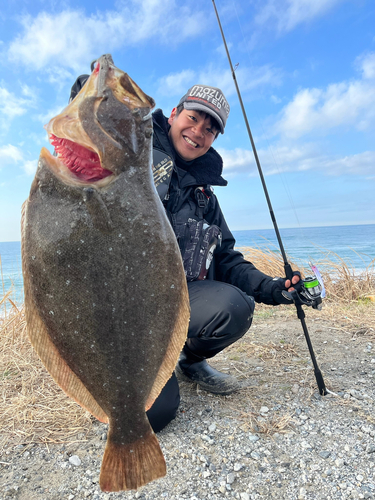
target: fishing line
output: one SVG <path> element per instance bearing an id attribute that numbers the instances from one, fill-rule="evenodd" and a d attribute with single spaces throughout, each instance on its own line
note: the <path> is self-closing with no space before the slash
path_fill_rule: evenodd
<path id="1" fill-rule="evenodd" d="M 280 166 L 280 162 L 276 159 L 275 155 L 274 150 L 270 142 L 262 121 L 255 110 L 255 115 L 261 128 L 264 137 L 279 175 L 288 199 L 295 216 L 299 230 L 301 231 L 303 238 L 311 242 L 306 236 L 301 225 L 291 192 L 283 174 L 283 172 Z M 236 14 L 237 20 L 242 36 L 248 59 L 251 65 L 252 58 L 249 51 L 248 44 L 246 41 L 244 33 L 236 5 L 235 0 L 232 1 L 233 8 Z M 236 66 L 238 66 L 238 62 Z"/>
<path id="2" fill-rule="evenodd" d="M 258 114 L 256 110 L 254 114 L 262 131 L 263 137 L 267 143 L 268 149 L 272 157 L 275 166 L 277 170 L 282 183 L 290 205 L 294 214 L 297 224 L 299 230 L 301 234 L 303 239 L 308 242 L 313 246 L 317 247 L 310 239 L 307 235 L 302 226 L 298 216 L 298 212 L 296 208 L 292 194 L 287 181 L 286 181 L 284 173 L 280 165 L 280 162 L 278 158 L 276 158 L 274 149 L 270 141 L 267 133 L 264 127 L 263 123 Z M 232 5 L 236 15 L 238 24 L 240 28 L 241 33 L 244 46 L 246 50 L 248 60 L 252 65 L 252 59 L 244 33 L 244 32 L 238 11 L 237 9 L 235 0 L 232 0 Z M 238 67 L 240 63 L 236 63 L 234 67 L 234 72 Z M 313 260 L 309 255 L 309 261 Z"/>
<path id="3" fill-rule="evenodd" d="M 266 142 L 268 150 L 272 157 L 273 162 L 275 166 L 282 184 L 288 200 L 295 217 L 301 240 L 308 242 L 312 247 L 317 248 L 317 246 L 310 238 L 302 226 L 299 218 L 297 209 L 295 205 L 293 196 L 285 177 L 285 173 L 282 169 L 280 159 L 278 158 L 279 154 L 274 148 L 271 143 L 263 123 L 258 114 L 257 111 L 252 111 L 262 131 L 262 136 Z M 252 65 L 252 59 L 246 39 L 239 14 L 237 9 L 235 0 L 232 0 L 232 5 L 237 17 L 237 21 L 239 26 L 249 62 Z M 299 259 L 297 260 L 301 260 L 301 264 L 304 268 L 306 265 L 305 260 Z M 313 257 L 309 255 L 307 260 L 314 261 Z M 240 63 L 236 63 L 235 70 L 236 70 Z M 311 264 L 309 261 L 310 268 L 313 269 Z M 327 250 L 323 248 L 322 250 Z"/>

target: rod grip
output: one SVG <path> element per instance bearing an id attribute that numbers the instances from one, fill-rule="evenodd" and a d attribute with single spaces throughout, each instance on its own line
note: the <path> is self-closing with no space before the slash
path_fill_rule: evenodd
<path id="1" fill-rule="evenodd" d="M 285 275 L 287 279 L 291 280 L 293 276 L 293 271 L 291 265 L 289 263 L 285 263 L 284 265 Z"/>

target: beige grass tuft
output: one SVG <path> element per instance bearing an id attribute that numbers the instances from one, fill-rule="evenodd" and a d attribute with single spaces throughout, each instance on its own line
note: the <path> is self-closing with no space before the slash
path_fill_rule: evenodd
<path id="1" fill-rule="evenodd" d="M 33 350 L 27 336 L 25 320 L 23 311 L 18 309 L 7 293 L 0 302 L 0 332 L 0 451 L 8 446 L 14 446 L 19 444 L 72 442 L 78 440 L 83 440 L 91 427 L 91 418 L 89 413 L 84 411 L 81 407 L 67 397 L 52 379 Z M 5 317 L 4 312 L 6 302 L 7 306 Z"/>

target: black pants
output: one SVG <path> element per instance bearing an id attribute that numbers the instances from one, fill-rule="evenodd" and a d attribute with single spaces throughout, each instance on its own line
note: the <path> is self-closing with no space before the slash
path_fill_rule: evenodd
<path id="1" fill-rule="evenodd" d="M 189 282 L 188 285 L 191 313 L 187 339 L 184 349 L 189 356 L 199 361 L 205 358 L 211 358 L 243 336 L 250 327 L 254 309 L 254 300 L 236 287 L 226 283 L 210 280 Z M 154 431 L 157 432 L 166 426 L 176 415 L 180 400 L 178 384 L 174 374 L 164 388 L 147 414 Z"/>

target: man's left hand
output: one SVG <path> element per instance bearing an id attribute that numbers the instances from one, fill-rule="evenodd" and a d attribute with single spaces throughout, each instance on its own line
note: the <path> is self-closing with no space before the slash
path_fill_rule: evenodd
<path id="1" fill-rule="evenodd" d="M 278 304 L 292 304 L 293 302 L 292 298 L 289 298 L 281 292 L 291 292 L 295 290 L 299 291 L 301 287 L 301 276 L 299 271 L 294 271 L 292 279 L 279 278 L 275 278 L 275 283 L 274 288 L 272 294 L 273 300 Z"/>
<path id="2" fill-rule="evenodd" d="M 285 282 L 285 287 L 289 293 L 295 290 L 295 288 L 291 285 L 296 285 L 300 280 L 300 275 L 298 271 L 297 272 L 295 272 L 299 274 L 294 274 L 291 281 L 288 278 Z"/>

